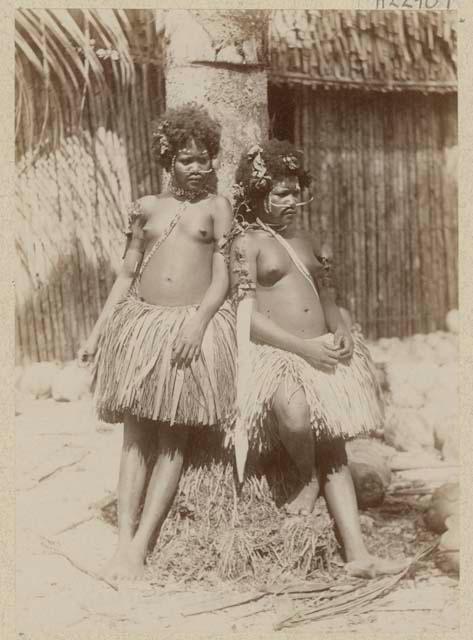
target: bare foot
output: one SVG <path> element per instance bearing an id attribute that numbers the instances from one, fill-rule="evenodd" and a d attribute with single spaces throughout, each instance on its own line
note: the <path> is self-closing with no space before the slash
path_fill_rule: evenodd
<path id="1" fill-rule="evenodd" d="M 365 556 L 365 557 L 348 562 L 345 566 L 348 573 L 352 576 L 369 579 L 385 575 L 393 575 L 401 572 L 408 567 L 410 563 L 410 559 L 396 560 L 387 559 L 369 555 Z"/>
<path id="2" fill-rule="evenodd" d="M 118 549 L 110 561 L 104 568 L 102 573 L 104 577 L 113 580 L 138 580 L 144 577 L 145 563 L 142 555 L 135 552 L 130 546 L 124 549 Z"/>
<path id="3" fill-rule="evenodd" d="M 303 485 L 301 489 L 296 492 L 288 501 L 285 506 L 285 510 L 288 515 L 309 515 L 313 512 L 319 492 L 319 484 L 317 480 L 311 480 L 310 482 Z"/>

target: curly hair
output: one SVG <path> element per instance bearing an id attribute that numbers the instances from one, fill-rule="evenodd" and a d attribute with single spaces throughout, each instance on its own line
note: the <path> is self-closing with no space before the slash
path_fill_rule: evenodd
<path id="1" fill-rule="evenodd" d="M 208 111 L 202 106 L 195 103 L 187 103 L 180 107 L 167 110 L 162 117 L 153 123 L 153 139 L 151 147 L 154 157 L 168 172 L 171 168 L 173 157 L 192 139 L 206 148 L 212 159 L 218 155 L 220 149 L 221 125 L 209 115 Z"/>
<path id="2" fill-rule="evenodd" d="M 311 181 L 311 176 L 303 167 L 303 153 L 296 149 L 293 144 L 286 140 L 272 139 L 260 146 L 256 146 L 242 154 L 235 175 L 235 204 L 238 212 L 241 208 L 253 209 L 258 201 L 262 200 L 270 193 L 274 182 L 289 176 L 296 176 L 302 189 L 308 187 Z"/>

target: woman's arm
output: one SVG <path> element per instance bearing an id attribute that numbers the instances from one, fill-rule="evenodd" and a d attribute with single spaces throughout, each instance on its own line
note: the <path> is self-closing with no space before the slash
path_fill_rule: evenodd
<path id="1" fill-rule="evenodd" d="M 321 286 L 319 289 L 319 296 L 324 313 L 328 329 L 333 333 L 334 333 L 340 328 L 348 329 L 341 315 L 339 308 L 336 303 L 336 293 L 334 288 Z"/>
<path id="2" fill-rule="evenodd" d="M 94 355 L 103 326 L 116 304 L 125 297 L 129 290 L 135 275 L 140 266 L 143 257 L 144 249 L 144 236 L 143 227 L 146 221 L 146 216 L 143 210 L 143 216 L 137 216 L 136 213 L 131 221 L 129 234 L 123 262 L 102 310 L 86 342 L 81 348 L 78 355 L 80 361 L 87 361 L 88 357 Z"/>
<path id="3" fill-rule="evenodd" d="M 336 301 L 336 287 L 332 267 L 331 260 L 321 256 L 321 252 L 315 240 L 313 240 L 312 245 L 315 257 L 322 264 L 319 277 L 316 278 L 316 283 L 319 294 L 321 304 L 329 331 L 333 333 L 335 337 L 335 345 L 341 348 L 340 357 L 343 358 L 350 356 L 353 352 L 354 345 L 350 330 L 347 326 L 343 319 Z"/>
<path id="4" fill-rule="evenodd" d="M 314 278 L 316 284 L 328 329 L 334 333 L 341 325 L 345 326 L 336 302 L 336 289 L 332 267 L 332 261 L 328 258 L 324 256 L 317 239 L 312 236 L 310 237 L 313 254 L 320 266 Z"/>
<path id="5" fill-rule="evenodd" d="M 213 223 L 214 227 L 214 241 L 215 245 L 212 266 L 212 280 L 199 306 L 199 308 L 195 316 L 202 324 L 205 329 L 211 319 L 223 302 L 228 292 L 229 280 L 227 263 L 223 254 L 219 249 L 221 243 L 229 232 L 232 226 L 233 215 L 230 204 L 227 199 L 221 196 L 217 196 L 214 202 L 215 210 Z"/>
<path id="6" fill-rule="evenodd" d="M 112 310 L 118 302 L 122 300 L 128 292 L 132 282 L 134 273 L 129 273 L 129 271 L 122 267 L 119 272 L 112 287 L 102 310 L 93 328 L 88 341 L 96 342 L 101 332 L 102 327 L 109 316 Z M 129 249 L 125 257 L 129 257 L 131 253 Z"/>

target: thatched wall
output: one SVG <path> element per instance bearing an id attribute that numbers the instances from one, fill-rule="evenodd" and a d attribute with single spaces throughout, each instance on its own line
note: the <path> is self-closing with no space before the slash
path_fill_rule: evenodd
<path id="1" fill-rule="evenodd" d="M 50 148 L 39 153 L 23 152 L 18 160 L 16 241 L 18 260 L 16 275 L 16 352 L 18 362 L 73 359 L 80 344 L 89 333 L 104 303 L 120 263 L 123 247 L 126 206 L 132 199 L 144 194 L 160 192 L 160 176 L 150 156 L 150 120 L 161 111 L 163 100 L 161 71 L 154 64 L 135 64 L 136 79 L 133 88 L 125 92 L 116 90 L 113 105 L 104 100 L 100 93 L 89 91 L 84 109 L 82 126 Z M 107 79 L 113 93 L 113 76 Z M 36 78 L 37 90 L 41 91 L 41 84 Z"/>
<path id="2" fill-rule="evenodd" d="M 314 180 L 313 185 L 314 200 L 304 213 L 303 225 L 314 230 L 324 247 L 332 252 L 337 268 L 340 302 L 349 308 L 370 337 L 404 336 L 443 328 L 447 311 L 458 306 L 457 260 L 457 194 L 456 171 L 457 145 L 457 108 L 455 95 L 387 94 L 350 91 L 325 91 L 299 87 L 290 93 L 284 90 L 285 108 L 281 111 L 281 99 L 277 103 L 283 119 L 273 121 L 276 135 L 293 130 L 295 143 L 305 151 Z M 282 93 L 272 91 L 272 97 L 275 101 Z"/>

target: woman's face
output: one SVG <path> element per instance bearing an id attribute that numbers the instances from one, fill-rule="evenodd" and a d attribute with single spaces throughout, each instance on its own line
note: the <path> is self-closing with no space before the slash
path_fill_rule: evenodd
<path id="1" fill-rule="evenodd" d="M 267 210 L 264 214 L 263 220 L 271 224 L 282 225 L 289 225 L 295 218 L 297 211 L 296 204 L 300 203 L 301 195 L 301 190 L 297 176 L 288 176 L 273 182 L 273 187 L 267 199 Z"/>
<path id="2" fill-rule="evenodd" d="M 185 148 L 181 149 L 176 155 L 174 166 L 174 177 L 176 182 L 179 187 L 190 190 L 198 190 L 203 188 L 210 173 L 211 167 L 211 158 L 206 148 L 203 145 L 197 144 L 193 139 L 186 144 Z"/>

